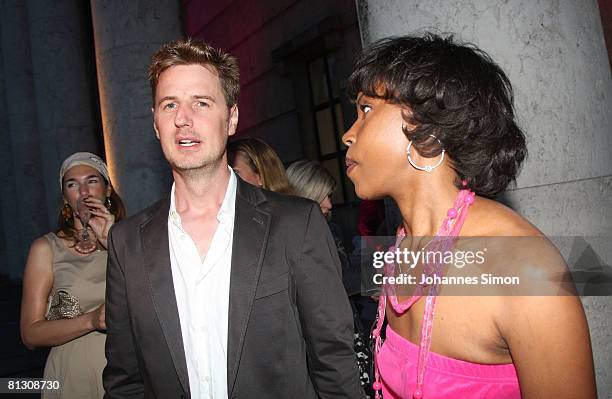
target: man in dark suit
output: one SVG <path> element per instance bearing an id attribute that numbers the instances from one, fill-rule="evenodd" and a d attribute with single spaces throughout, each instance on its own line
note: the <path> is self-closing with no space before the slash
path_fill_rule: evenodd
<path id="1" fill-rule="evenodd" d="M 238 117 L 237 99 L 239 90 L 237 62 L 234 58 L 201 42 L 188 40 L 169 43 L 154 56 L 148 72 L 154 99 L 153 112 L 155 130 L 165 156 L 172 168 L 174 183 L 169 197 L 114 226 L 109 234 L 106 306 L 107 341 L 106 346 L 107 365 L 103 375 L 107 398 L 144 397 L 171 398 L 358 398 L 363 397 L 352 347 L 352 319 L 350 307 L 343 289 L 335 244 L 317 203 L 260 190 L 240 180 L 227 165 L 226 146 L 228 136 L 235 134 Z"/>

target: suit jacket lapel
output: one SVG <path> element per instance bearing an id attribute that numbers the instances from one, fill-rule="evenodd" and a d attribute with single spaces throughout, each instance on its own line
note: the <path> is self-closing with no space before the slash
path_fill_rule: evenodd
<path id="1" fill-rule="evenodd" d="M 176 370 L 181 384 L 185 392 L 189 393 L 188 375 L 176 298 L 173 283 L 169 250 L 168 230 L 167 226 L 169 207 L 169 197 L 164 201 L 160 202 L 159 206 L 153 211 L 150 219 L 141 225 L 141 236 L 144 253 L 145 268 L 149 282 L 155 311 L 160 324 Z"/>
<path id="2" fill-rule="evenodd" d="M 230 283 L 228 341 L 228 393 L 231 398 L 235 383 L 247 326 L 260 274 L 270 226 L 270 214 L 255 207 L 266 199 L 260 191 L 238 179 L 235 214 Z"/>

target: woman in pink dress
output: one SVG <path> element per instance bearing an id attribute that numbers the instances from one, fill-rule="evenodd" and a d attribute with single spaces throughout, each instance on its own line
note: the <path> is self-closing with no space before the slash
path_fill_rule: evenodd
<path id="1" fill-rule="evenodd" d="M 429 34 L 421 37 L 400 37 L 381 40 L 365 51 L 349 81 L 349 94 L 356 100 L 358 118 L 342 138 L 349 148 L 346 156 L 347 172 L 360 198 L 369 200 L 390 196 L 397 202 L 403 219 L 396 241 L 398 249 L 430 248 L 443 251 L 451 249 L 457 239 L 468 237 L 524 237 L 542 243 L 548 242 L 539 230 L 511 209 L 493 200 L 514 180 L 527 153 L 524 136 L 514 119 L 512 87 L 504 72 L 482 51 L 471 45 L 457 44 L 451 39 Z M 596 388 L 588 327 L 580 299 L 576 295 L 536 296 L 537 292 L 520 292 L 524 295 L 448 296 L 437 283 L 417 285 L 412 294 L 396 294 L 395 288 L 386 283 L 380 298 L 377 324 L 373 334 L 377 343 L 375 391 L 385 399 L 400 398 L 596 398 Z M 440 264 L 420 264 L 416 269 L 429 276 L 442 275 Z M 543 270 L 535 257 L 524 264 L 523 271 L 536 275 Z M 392 262 L 385 267 L 385 274 L 394 273 L 396 265 Z M 560 257 L 556 267 L 564 271 L 565 265 Z"/>

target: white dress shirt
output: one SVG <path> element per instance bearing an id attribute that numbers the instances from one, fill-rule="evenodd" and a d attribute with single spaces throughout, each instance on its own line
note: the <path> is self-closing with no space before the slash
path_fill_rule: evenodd
<path id="1" fill-rule="evenodd" d="M 202 261 L 195 243 L 182 226 L 181 219 L 175 207 L 175 185 L 172 186 L 168 222 L 169 245 L 172 275 L 181 328 L 189 379 L 191 398 L 224 399 L 228 398 L 227 381 L 227 354 L 229 295 L 233 232 L 235 213 L 235 202 L 237 182 L 234 172 L 230 169 L 230 177 L 223 202 L 217 216 L 219 224 L 214 234 L 204 261 Z"/>

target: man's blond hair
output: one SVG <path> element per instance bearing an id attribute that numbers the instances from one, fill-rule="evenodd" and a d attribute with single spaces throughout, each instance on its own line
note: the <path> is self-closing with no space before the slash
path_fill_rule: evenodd
<path id="1" fill-rule="evenodd" d="M 152 56 L 151 62 L 148 68 L 148 77 L 152 92 L 153 102 L 155 102 L 156 89 L 159 77 L 165 70 L 173 66 L 182 65 L 200 65 L 208 68 L 212 67 L 219 77 L 228 108 L 237 104 L 240 90 L 238 61 L 235 57 L 219 49 L 213 47 L 202 41 L 189 38 L 174 41 L 163 45 L 159 51 Z"/>

